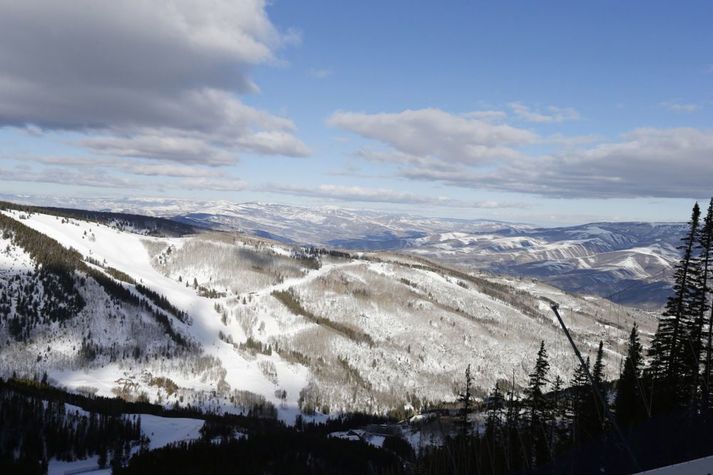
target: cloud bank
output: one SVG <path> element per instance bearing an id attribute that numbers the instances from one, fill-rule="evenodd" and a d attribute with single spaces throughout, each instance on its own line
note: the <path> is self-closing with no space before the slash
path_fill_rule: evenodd
<path id="1" fill-rule="evenodd" d="M 277 63 L 276 51 L 295 40 L 294 34 L 279 32 L 269 20 L 263 0 L 213 0 L 209 6 L 186 0 L 155 2 L 132 0 L 99 3 L 89 0 L 58 2 L 51 0 L 0 1 L 0 126 L 24 127 L 85 133 L 89 136 L 76 142 L 93 152 L 115 156 L 214 165 L 234 163 L 242 152 L 270 155 L 305 156 L 310 150 L 295 135 L 295 125 L 291 120 L 245 105 L 238 95 L 258 91 L 248 74 L 255 65 Z"/>
<path id="2" fill-rule="evenodd" d="M 327 120 L 329 125 L 354 133 L 378 147 L 369 145 L 355 151 L 355 156 L 362 159 L 397 165 L 397 176 L 409 179 L 429 181 L 465 188 L 524 193 L 557 198 L 627 198 L 648 197 L 671 198 L 706 198 L 711 192 L 711 171 L 713 167 L 713 130 L 692 128 L 639 128 L 624 134 L 617 140 L 596 140 L 592 137 L 544 137 L 530 130 L 501 123 L 495 124 L 482 120 L 478 114 L 456 115 L 435 108 L 391 113 L 370 114 L 339 111 Z M 539 113 L 531 115 L 528 109 L 515 109 L 515 114 L 535 122 L 558 121 L 579 116 L 558 108 L 547 108 L 553 115 L 540 117 Z M 545 146 L 548 150 L 535 152 L 530 148 L 534 145 Z M 491 111 L 483 116 L 494 117 Z"/>

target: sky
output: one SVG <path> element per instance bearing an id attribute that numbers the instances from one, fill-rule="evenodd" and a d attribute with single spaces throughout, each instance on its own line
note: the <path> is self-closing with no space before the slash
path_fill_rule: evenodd
<path id="1" fill-rule="evenodd" d="M 427 1 L 230 0 L 188 1 L 0 0 L 0 193 L 64 197 L 157 197 L 193 200 L 259 201 L 307 206 L 338 206 L 434 216 L 515 221 L 547 225 L 619 220 L 685 221 L 695 200 L 707 201 L 713 193 L 713 2 L 708 1 L 541 1 Z"/>

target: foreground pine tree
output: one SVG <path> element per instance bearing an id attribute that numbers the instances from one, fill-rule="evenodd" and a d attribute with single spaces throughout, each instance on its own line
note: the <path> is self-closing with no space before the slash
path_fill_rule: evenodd
<path id="1" fill-rule="evenodd" d="M 545 387 L 548 382 L 549 363 L 544 341 L 542 341 L 537 356 L 534 368 L 529 377 L 529 384 L 525 391 L 525 405 L 528 411 L 528 419 L 530 444 L 530 453 L 529 460 L 532 467 L 541 466 L 550 460 L 550 449 L 547 434 L 547 427 L 551 419 L 549 403 L 544 394 Z"/>
<path id="2" fill-rule="evenodd" d="M 459 396 L 458 400 L 462 403 L 461 414 L 461 418 L 460 422 L 462 434 L 465 436 L 469 435 L 470 431 L 468 418 L 472 408 L 472 402 L 473 398 L 472 393 L 472 389 L 473 379 L 471 373 L 471 365 L 469 364 L 465 371 L 465 384 L 464 391 Z"/>
<path id="3" fill-rule="evenodd" d="M 627 354 L 624 363 L 623 371 L 617 384 L 617 393 L 615 403 L 617 423 L 624 428 L 638 423 L 645 419 L 647 413 L 646 402 L 646 398 L 642 384 L 643 350 L 640 340 L 637 326 L 635 323 L 631 331 L 628 342 Z"/>
<path id="4" fill-rule="evenodd" d="M 711 397 L 713 393 L 710 386 L 713 382 L 711 378 L 713 350 L 713 305 L 706 305 L 713 291 L 713 199 L 712 197 L 699 235 L 698 244 L 700 255 L 700 296 L 701 300 L 698 307 L 699 312 L 699 320 L 701 327 L 705 329 L 705 336 L 702 335 L 702 346 L 703 350 L 700 355 L 703 360 L 703 371 L 701 384 L 702 394 L 701 399 L 703 408 L 711 408 L 713 404 Z"/>
<path id="5" fill-rule="evenodd" d="M 693 208 L 688 232 L 679 247 L 682 252 L 682 257 L 676 268 L 674 279 L 674 294 L 669 298 L 650 349 L 651 362 L 649 373 L 658 396 L 652 411 L 658 414 L 666 413 L 677 407 L 686 406 L 690 395 L 688 389 L 698 370 L 695 366 L 695 352 L 696 344 L 692 341 L 695 337 L 695 302 L 697 298 L 696 284 L 697 260 L 694 255 L 694 251 L 697 238 L 700 215 L 700 209 L 697 202 Z"/>

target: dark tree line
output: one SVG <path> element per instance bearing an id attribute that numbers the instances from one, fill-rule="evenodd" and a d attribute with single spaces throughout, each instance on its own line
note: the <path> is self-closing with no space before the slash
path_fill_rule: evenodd
<path id="1" fill-rule="evenodd" d="M 286 428 L 268 433 L 249 434 L 247 438 L 229 440 L 218 443 L 202 440 L 189 443 L 185 442 L 134 456 L 125 467 L 115 471 L 116 475 L 131 474 L 222 474 L 226 473 L 263 474 L 394 474 L 404 473 L 403 461 L 393 451 L 377 448 L 362 442 L 348 441 L 310 432 L 302 432 Z"/>
<path id="2" fill-rule="evenodd" d="M 81 260 L 81 255 L 73 249 L 67 249 L 55 241 L 7 216 L 0 214 L 0 231 L 3 237 L 26 251 L 37 265 L 35 271 L 24 275 L 17 275 L 7 281 L 0 281 L 0 324 L 6 324 L 10 333 L 16 340 L 26 340 L 32 328 L 36 325 L 52 322 L 61 322 L 71 318 L 84 308 L 85 302 L 75 287 L 74 269 Z M 1 251 L 11 251 L 7 249 Z"/>
<path id="3" fill-rule="evenodd" d="M 171 237 L 178 237 L 199 232 L 200 228 L 179 221 L 163 218 L 123 213 L 106 212 L 63 208 L 22 205 L 10 202 L 0 201 L 0 210 L 15 210 L 30 213 L 41 213 L 68 219 L 74 219 L 102 224 L 121 230 L 145 230 L 149 235 Z"/>
<path id="4" fill-rule="evenodd" d="M 127 459 L 131 445 L 143 442 L 139 416 L 113 415 L 87 412 L 66 406 L 62 400 L 44 400 L 14 391 L 11 387 L 3 385 L 0 388 L 0 473 L 46 473 L 48 460 L 52 458 L 67 461 L 82 459 L 99 454 L 99 464 L 107 466 L 112 460 L 116 465 Z"/>

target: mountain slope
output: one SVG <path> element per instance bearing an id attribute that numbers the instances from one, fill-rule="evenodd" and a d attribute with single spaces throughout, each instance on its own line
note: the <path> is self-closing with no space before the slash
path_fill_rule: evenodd
<path id="1" fill-rule="evenodd" d="M 194 202 L 170 199 L 142 199 L 105 200 L 77 199 L 74 204 L 93 209 L 147 214 L 171 218 L 188 226 L 241 232 L 287 243 L 366 251 L 398 250 L 443 260 L 470 270 L 484 270 L 503 275 L 534 277 L 571 292 L 601 296 L 623 304 L 659 311 L 670 291 L 673 266 L 678 258 L 678 241 L 686 226 L 676 223 L 595 223 L 572 227 L 544 228 L 495 221 L 433 218 L 331 207 L 311 208 L 262 203 Z"/>
<path id="2" fill-rule="evenodd" d="M 287 242 L 316 244 L 336 248 L 371 251 L 396 250 L 433 258 L 470 269 L 486 270 L 499 274 L 534 277 L 568 291 L 603 296 L 616 302 L 656 310 L 662 306 L 670 290 L 673 268 L 679 257 L 676 247 L 685 225 L 674 223 L 595 223 L 579 226 L 552 228 L 538 228 L 526 225 L 478 220 L 435 219 L 325 208 L 314 210 L 275 205 L 217 203 L 205 207 L 202 211 L 175 215 L 173 219 L 189 224 L 227 230 L 238 230 Z"/>
<path id="3" fill-rule="evenodd" d="M 10 308 L 0 322 L 0 361 L 7 372 L 48 373 L 53 379 L 72 389 L 131 398 L 146 398 L 166 404 L 192 404 L 238 412 L 253 408 L 268 414 L 276 408 L 281 417 L 293 417 L 297 410 L 381 412 L 455 397 L 466 365 L 472 362 L 480 394 L 499 380 L 524 382 L 540 339 L 548 344 L 554 373 L 568 379 L 575 362 L 548 307 L 548 299 L 559 301 L 582 351 L 591 352 L 600 338 L 605 340 L 609 373 L 616 374 L 626 334 L 635 320 L 649 336 L 655 326 L 653 317 L 594 298 L 582 299 L 531 281 L 469 274 L 415 257 L 378 253 L 356 255 L 297 247 L 220 231 L 178 236 L 150 236 L 137 225 L 119 228 L 113 221 L 102 223 L 6 208 L 1 217 L 3 239 L 0 278 Z M 39 279 L 45 267 L 17 236 L 17 228 L 63 248 L 74 257 L 66 272 L 71 286 L 83 299 L 86 305 L 61 321 L 33 321 L 22 336 L 13 335 L 9 322 L 18 317 L 17 302 L 31 293 L 44 303 L 44 293 L 12 282 Z"/>

